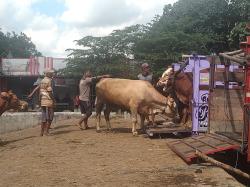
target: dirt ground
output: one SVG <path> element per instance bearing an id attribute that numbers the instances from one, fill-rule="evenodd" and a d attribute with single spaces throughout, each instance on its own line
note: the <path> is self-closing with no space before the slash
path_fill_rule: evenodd
<path id="1" fill-rule="evenodd" d="M 75 126 L 76 120 L 71 119 L 57 122 L 52 131 L 52 136 L 39 137 L 39 127 L 24 130 L 1 135 L 0 158 L 0 187 L 41 187 L 60 186 L 60 187 L 83 186 L 188 186 L 230 186 L 234 187 L 239 186 L 243 186 L 222 169 L 216 167 L 204 165 L 188 165 L 166 146 L 167 139 L 151 139 L 141 136 L 133 137 L 130 131 L 130 121 L 120 118 L 115 117 L 110 121 L 114 129 L 111 133 L 104 130 L 100 133 L 96 133 L 94 128 L 95 122 L 92 118 L 90 121 L 90 129 L 82 131 Z"/>

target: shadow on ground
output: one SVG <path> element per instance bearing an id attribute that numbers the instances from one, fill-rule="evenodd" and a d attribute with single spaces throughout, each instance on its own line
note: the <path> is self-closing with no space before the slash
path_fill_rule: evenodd
<path id="1" fill-rule="evenodd" d="M 5 145 L 13 143 L 24 140 L 29 139 L 35 138 L 37 136 L 28 136 L 30 137 L 26 137 L 18 139 L 3 141 L 5 140 L 0 140 L 0 146 L 5 146 Z"/>

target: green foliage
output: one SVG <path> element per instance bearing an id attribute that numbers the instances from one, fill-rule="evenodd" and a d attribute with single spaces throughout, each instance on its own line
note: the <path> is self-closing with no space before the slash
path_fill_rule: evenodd
<path id="1" fill-rule="evenodd" d="M 11 56 L 15 58 L 29 58 L 31 55 L 36 56 L 41 56 L 41 53 L 37 51 L 36 46 L 32 43 L 31 39 L 24 34 L 25 33 L 16 34 L 15 32 L 9 33 L 9 32 L 5 34 L 4 33 L 0 31 L 0 57 L 6 57 L 10 55 Z"/>
<path id="2" fill-rule="evenodd" d="M 164 12 L 159 21 L 154 23 L 152 27 L 148 37 L 153 38 L 157 38 L 161 37 L 167 33 L 171 34 L 176 38 L 181 38 L 175 43 L 175 47 L 180 48 L 184 44 L 186 48 L 189 48 L 189 51 L 196 51 L 201 54 L 209 54 L 213 52 L 218 53 L 222 51 L 230 49 L 228 38 L 231 31 L 234 27 L 236 23 L 240 22 L 245 19 L 238 13 L 242 10 L 235 8 L 238 1 L 232 4 L 225 0 L 180 0 L 172 6 L 170 5 L 165 6 Z M 182 39 L 183 34 L 181 33 L 186 33 L 188 43 L 183 43 Z M 197 45 L 200 45 L 200 43 L 204 43 L 201 46 L 201 50 L 197 49 Z M 197 43 L 196 39 L 200 39 L 201 41 Z M 185 49 L 184 53 L 188 52 Z"/>
<path id="3" fill-rule="evenodd" d="M 65 75 L 76 76 L 81 76 L 83 72 L 87 70 L 91 70 L 95 74 L 112 74 L 113 76 L 129 78 L 134 78 L 138 72 L 134 71 L 137 66 L 135 62 L 131 63 L 130 55 L 132 55 L 134 50 L 134 46 L 137 41 L 141 39 L 143 35 L 146 31 L 147 27 L 140 25 L 133 25 L 135 26 L 128 27 L 123 30 L 117 30 L 113 31 L 110 35 L 103 37 L 99 37 L 87 36 L 75 42 L 82 48 L 80 49 L 67 49 L 71 52 L 68 58 L 69 62 L 66 69 L 60 72 Z"/>
<path id="4" fill-rule="evenodd" d="M 246 36 L 249 36 L 250 34 L 250 33 L 246 28 L 246 22 L 243 22 L 236 24 L 234 28 L 231 31 L 229 35 L 229 43 L 231 48 L 234 49 L 238 49 L 239 47 L 239 43 L 246 40 Z"/>
<path id="5" fill-rule="evenodd" d="M 88 36 L 76 41 L 81 49 L 70 49 L 71 53 L 69 56 L 70 63 L 64 73 L 76 73 L 80 75 L 85 69 L 90 69 L 97 74 L 109 73 L 120 77 L 135 78 L 135 75 L 139 73 L 138 63 L 131 63 L 128 57 L 133 56 L 136 62 L 146 61 L 151 65 L 154 72 L 158 77 L 164 71 L 167 66 L 174 62 L 178 61 L 182 54 L 190 54 L 194 52 L 203 55 L 208 55 L 212 53 L 216 53 L 233 50 L 238 48 L 239 42 L 245 40 L 245 36 L 248 34 L 245 29 L 245 25 L 250 19 L 250 0 L 180 0 L 173 5 L 166 5 L 163 10 L 163 14 L 155 16 L 151 22 L 145 25 L 134 25 L 121 30 L 116 30 L 106 37 L 98 37 Z"/>

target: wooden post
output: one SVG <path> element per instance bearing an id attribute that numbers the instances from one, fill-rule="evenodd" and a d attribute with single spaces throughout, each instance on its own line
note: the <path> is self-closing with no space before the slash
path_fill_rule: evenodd
<path id="1" fill-rule="evenodd" d="M 213 164 L 216 166 L 220 167 L 228 171 L 233 172 L 237 174 L 250 180 L 250 175 L 241 171 L 241 170 L 231 167 L 233 166 L 227 165 L 214 159 L 210 157 L 209 157 L 201 152 L 197 150 L 196 151 L 196 155 L 205 161 Z"/>
<path id="2" fill-rule="evenodd" d="M 240 48 L 245 52 L 246 56 L 246 60 L 247 62 L 245 66 L 245 78 L 244 85 L 245 83 L 244 90 L 244 125 L 243 130 L 244 128 L 243 135 L 243 148 L 244 150 L 246 146 L 247 148 L 247 161 L 250 162 L 250 121 L 249 112 L 250 106 L 249 108 L 250 100 L 250 61 L 249 57 L 250 53 L 250 36 L 247 36 L 247 41 L 245 42 L 241 42 L 240 44 Z"/>

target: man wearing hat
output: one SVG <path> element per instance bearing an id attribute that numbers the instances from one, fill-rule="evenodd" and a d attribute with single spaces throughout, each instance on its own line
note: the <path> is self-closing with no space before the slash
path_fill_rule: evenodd
<path id="1" fill-rule="evenodd" d="M 142 73 L 139 74 L 138 77 L 139 80 L 142 80 L 150 82 L 152 84 L 153 75 L 152 74 L 150 71 L 150 68 L 148 63 L 143 63 L 141 66 Z"/>
<path id="2" fill-rule="evenodd" d="M 45 70 L 44 73 L 45 77 L 41 80 L 40 84 L 34 89 L 28 97 L 29 98 L 31 98 L 34 93 L 39 89 L 40 102 L 42 111 L 42 118 L 41 131 L 40 136 L 44 136 L 43 135 L 45 131 L 45 135 L 49 135 L 49 130 L 53 119 L 54 113 L 54 106 L 55 102 L 52 89 L 53 87 L 52 83 L 52 79 L 54 75 L 54 71 L 52 70 Z"/>
<path id="3" fill-rule="evenodd" d="M 150 68 L 148 63 L 144 63 L 141 65 L 141 69 L 142 73 L 139 74 L 138 77 L 139 80 L 147 81 L 152 84 L 153 82 L 153 75 L 150 71 Z M 154 122 L 154 115 L 152 115 L 151 116 L 151 120 L 150 120 L 148 115 L 146 118 L 148 122 L 153 124 Z M 150 108 L 150 113 L 152 114 L 153 112 L 152 108 L 151 110 Z"/>

